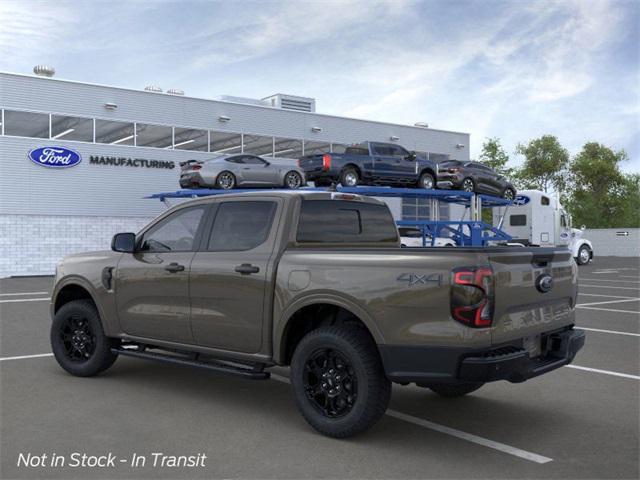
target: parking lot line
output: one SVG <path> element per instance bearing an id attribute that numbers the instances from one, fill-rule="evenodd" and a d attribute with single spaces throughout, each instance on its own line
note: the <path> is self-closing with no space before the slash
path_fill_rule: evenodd
<path id="1" fill-rule="evenodd" d="M 0 303 L 12 303 L 23 302 L 44 301 L 49 301 L 52 299 L 49 297 L 45 297 L 43 298 L 23 299 L 18 299 L 0 300 Z"/>
<path id="2" fill-rule="evenodd" d="M 594 310 L 611 312 L 618 313 L 623 313 L 640 315 L 640 312 L 631 310 L 627 310 L 609 309 L 597 307 L 583 306 L 578 306 L 577 304 L 576 308 L 579 308 L 587 310 Z"/>
<path id="3" fill-rule="evenodd" d="M 567 365 L 564 367 L 575 369 L 604 374 L 626 378 L 634 379 L 636 380 L 640 380 L 640 376 L 622 373 L 586 367 L 575 365 Z"/>
<path id="4" fill-rule="evenodd" d="M 605 304 L 618 303 L 636 301 L 640 300 L 640 298 L 636 298 L 632 297 L 631 298 L 625 299 L 611 300 L 607 301 L 595 302 L 579 304 L 576 304 L 576 307 L 580 307 Z"/>
<path id="5" fill-rule="evenodd" d="M 0 296 L 16 296 L 37 295 L 46 295 L 50 293 L 51 292 L 42 291 L 38 292 L 30 292 L 10 293 L 1 293 Z"/>
<path id="6" fill-rule="evenodd" d="M 53 356 L 53 353 L 46 353 L 44 354 L 24 355 L 24 356 L 2 357 L 0 357 L 0 361 L 6 361 L 17 360 L 28 359 L 45 357 L 49 357 Z"/>
<path id="7" fill-rule="evenodd" d="M 472 434 L 406 414 L 394 410 L 388 409 L 385 415 L 416 425 L 455 437 L 515 456 L 537 463 L 542 464 L 553 461 L 553 459 L 501 443 L 497 442 Z M 272 373 L 270 378 L 280 382 L 290 384 L 290 380 L 286 377 Z"/>
<path id="8" fill-rule="evenodd" d="M 637 297 L 619 296 L 613 295 L 595 294 L 579 292 L 579 296 L 592 296 L 597 297 L 614 298 L 629 299 L 633 299 Z"/>
<path id="9" fill-rule="evenodd" d="M 578 329 L 589 331 L 604 333 L 623 335 L 640 337 L 640 334 L 636 333 L 626 332 L 617 331 L 601 329 L 582 327 L 575 327 Z"/>
<path id="10" fill-rule="evenodd" d="M 618 286 L 602 285 L 580 284 L 579 285 L 580 288 L 585 287 L 598 288 L 603 289 L 601 288 L 610 289 L 616 289 L 629 290 L 640 291 L 640 287 L 624 287 Z"/>
<path id="11" fill-rule="evenodd" d="M 640 281 L 626 280 L 616 280 L 610 279 L 598 278 L 580 277 L 583 279 L 589 281 L 607 282 L 618 283 L 639 283 L 640 285 Z"/>

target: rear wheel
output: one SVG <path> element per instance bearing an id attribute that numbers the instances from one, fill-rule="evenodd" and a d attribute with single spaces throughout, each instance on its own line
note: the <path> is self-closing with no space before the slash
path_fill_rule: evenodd
<path id="1" fill-rule="evenodd" d="M 236 178 L 231 172 L 227 171 L 222 171 L 216 179 L 216 186 L 221 189 L 226 189 L 226 190 L 235 188 L 236 182 Z"/>
<path id="2" fill-rule="evenodd" d="M 419 183 L 419 187 L 425 189 L 434 189 L 435 187 L 435 180 L 433 175 L 429 173 L 424 173 L 420 176 Z"/>
<path id="3" fill-rule="evenodd" d="M 294 171 L 289 171 L 285 176 L 284 184 L 286 188 L 291 189 L 297 189 L 301 187 L 303 182 L 302 177 L 298 172 Z"/>
<path id="4" fill-rule="evenodd" d="M 576 256 L 576 261 L 578 265 L 584 265 L 588 263 L 590 261 L 591 257 L 591 253 L 589 247 L 586 245 L 582 245 L 579 249 L 577 257 Z"/>
<path id="5" fill-rule="evenodd" d="M 457 397 L 462 396 L 477 390 L 484 385 L 481 383 L 461 383 L 459 384 L 440 384 L 428 385 L 430 389 L 439 395 L 445 397 Z"/>
<path id="6" fill-rule="evenodd" d="M 465 178 L 462 183 L 461 188 L 463 191 L 470 192 L 474 192 L 475 190 L 475 184 L 472 178 Z"/>
<path id="7" fill-rule="evenodd" d="M 73 375 L 80 376 L 93 376 L 109 368 L 117 358 L 117 354 L 112 353 L 111 348 L 118 344 L 118 340 L 106 337 L 95 305 L 90 300 L 76 300 L 63 305 L 56 313 L 53 320 L 50 335 L 51 346 L 56 360 L 62 368 Z"/>
<path id="8" fill-rule="evenodd" d="M 386 410 L 391 395 L 391 383 L 386 377 L 375 345 L 366 332 L 357 327 L 331 326 L 320 328 L 309 333 L 300 341 L 294 353 L 291 364 L 291 382 L 297 406 L 302 415 L 311 426 L 324 435 L 337 438 L 345 438 L 368 430 L 380 419 Z"/>
<path id="9" fill-rule="evenodd" d="M 340 178 L 340 182 L 342 186 L 349 187 L 354 187 L 358 185 L 360 180 L 357 170 L 351 167 L 348 167 L 343 170 Z"/>

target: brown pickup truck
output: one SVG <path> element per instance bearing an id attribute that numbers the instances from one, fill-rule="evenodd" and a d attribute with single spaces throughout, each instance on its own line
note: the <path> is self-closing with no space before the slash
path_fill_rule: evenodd
<path id="1" fill-rule="evenodd" d="M 180 204 L 156 219 L 138 233 L 116 234 L 110 251 L 69 255 L 58 265 L 51 306 L 51 344 L 58 363 L 76 376 L 93 376 L 110 367 L 119 355 L 170 362 L 253 379 L 268 379 L 270 366 L 290 366 L 293 393 L 302 416 L 322 434 L 343 438 L 367 430 L 385 413 L 391 393 L 391 383 L 415 383 L 445 396 L 465 395 L 496 379 L 518 383 L 570 363 L 584 343 L 584 331 L 573 329 L 577 286 L 577 267 L 567 249 L 499 247 L 485 248 L 401 248 L 394 221 L 386 205 L 376 199 L 334 192 L 261 192 L 222 194 Z"/>

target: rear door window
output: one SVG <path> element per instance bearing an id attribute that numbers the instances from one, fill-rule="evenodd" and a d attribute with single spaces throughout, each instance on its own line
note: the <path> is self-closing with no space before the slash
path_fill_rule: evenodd
<path id="1" fill-rule="evenodd" d="M 207 251 L 244 251 L 256 248 L 266 241 L 270 232 L 277 205 L 274 201 L 232 201 L 221 203 L 217 210 L 207 245 Z"/>
<path id="2" fill-rule="evenodd" d="M 386 242 L 393 243 L 397 242 L 397 232 L 393 218 L 385 205 L 380 205 L 342 200 L 303 200 L 301 208 L 297 236 L 297 241 L 301 243 L 335 243 Z"/>

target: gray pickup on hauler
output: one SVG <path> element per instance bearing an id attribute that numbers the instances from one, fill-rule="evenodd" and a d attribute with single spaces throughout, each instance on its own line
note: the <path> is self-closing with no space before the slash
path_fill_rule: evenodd
<path id="1" fill-rule="evenodd" d="M 412 249 L 401 248 L 395 223 L 386 205 L 375 199 L 333 192 L 259 192 L 220 195 L 183 203 L 160 216 L 137 234 L 116 234 L 110 251 L 67 256 L 57 269 L 51 307 L 52 319 L 51 341 L 55 357 L 63 368 L 76 376 L 92 376 L 110 367 L 119 355 L 171 362 L 254 379 L 269 378 L 269 366 L 291 366 L 291 384 L 299 410 L 308 422 L 321 433 L 336 437 L 350 436 L 371 427 L 385 412 L 391 393 L 391 382 L 422 385 L 444 396 L 464 395 L 495 379 L 520 382 L 570 363 L 584 343 L 584 332 L 573 329 L 578 270 L 568 250 L 517 247 Z"/>

